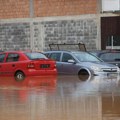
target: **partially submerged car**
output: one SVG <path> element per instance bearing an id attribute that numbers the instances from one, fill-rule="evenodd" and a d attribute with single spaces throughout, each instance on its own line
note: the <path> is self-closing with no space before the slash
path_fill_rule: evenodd
<path id="1" fill-rule="evenodd" d="M 95 51 L 91 51 L 89 52 L 103 60 L 104 61 L 108 63 L 113 64 L 119 67 L 120 69 L 120 51 L 118 50 L 93 50 Z"/>
<path id="2" fill-rule="evenodd" d="M 104 62 L 100 59 L 97 57 L 96 57 L 88 52 L 78 51 L 65 51 L 58 50 L 54 51 L 48 51 L 43 53 L 47 56 L 47 57 L 51 59 L 56 60 L 57 68 L 57 70 L 59 74 L 78 75 L 98 75 L 105 74 L 103 75 L 119 74 L 119 72 L 120 72 L 118 67 L 114 65 L 110 64 L 108 64 Z"/>
<path id="3" fill-rule="evenodd" d="M 21 80 L 25 80 L 23 79 L 27 76 L 32 76 L 49 75 L 56 75 L 57 73 L 56 64 L 57 63 L 53 60 L 48 59 L 45 55 L 39 52 L 23 51 L 8 51 L 4 52 L 1 52 L 0 55 L 0 76 L 11 76 L 11 75 L 15 77 L 15 79 L 20 81 Z"/>

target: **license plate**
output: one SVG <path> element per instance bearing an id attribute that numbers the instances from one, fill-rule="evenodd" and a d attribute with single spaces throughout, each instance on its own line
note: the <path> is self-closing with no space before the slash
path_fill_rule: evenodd
<path id="1" fill-rule="evenodd" d="M 107 76 L 110 77 L 117 77 L 117 73 L 108 73 Z"/>
<path id="2" fill-rule="evenodd" d="M 41 63 L 40 68 L 49 68 L 50 66 L 50 64 L 42 64 Z"/>

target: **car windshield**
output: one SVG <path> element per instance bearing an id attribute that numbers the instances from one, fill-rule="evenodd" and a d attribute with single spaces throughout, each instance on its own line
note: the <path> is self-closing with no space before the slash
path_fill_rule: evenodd
<path id="1" fill-rule="evenodd" d="M 79 61 L 84 62 L 102 62 L 102 61 L 93 55 L 90 54 L 86 52 L 74 52 L 74 54 L 77 58 Z"/>
<path id="2" fill-rule="evenodd" d="M 44 54 L 37 52 L 33 52 L 31 53 L 27 52 L 25 53 L 27 57 L 31 60 L 42 59 L 48 59 Z"/>

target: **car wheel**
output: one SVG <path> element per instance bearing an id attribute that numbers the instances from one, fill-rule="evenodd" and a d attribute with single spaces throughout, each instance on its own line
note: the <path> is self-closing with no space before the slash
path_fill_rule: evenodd
<path id="1" fill-rule="evenodd" d="M 90 75 L 88 71 L 86 70 L 80 70 L 78 74 L 79 79 L 83 81 L 88 80 L 88 79 Z"/>
<path id="2" fill-rule="evenodd" d="M 89 75 L 89 72 L 87 70 L 83 69 L 84 70 L 80 70 L 78 74 L 79 75 Z"/>
<path id="3" fill-rule="evenodd" d="M 23 81 L 25 78 L 25 74 L 21 71 L 19 71 L 15 73 L 15 80 L 18 81 Z"/>

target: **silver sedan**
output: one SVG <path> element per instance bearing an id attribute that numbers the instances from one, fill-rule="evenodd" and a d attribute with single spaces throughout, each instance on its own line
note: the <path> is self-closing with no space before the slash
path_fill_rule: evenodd
<path id="1" fill-rule="evenodd" d="M 83 75 L 99 75 L 103 74 L 108 75 L 115 74 L 119 74 L 119 72 L 120 72 L 118 67 L 114 65 L 103 62 L 102 60 L 95 56 L 87 52 L 77 51 L 48 51 L 44 53 L 47 57 L 52 59 L 56 60 L 57 68 L 59 74 L 67 74 L 74 75 L 72 74 Z"/>

